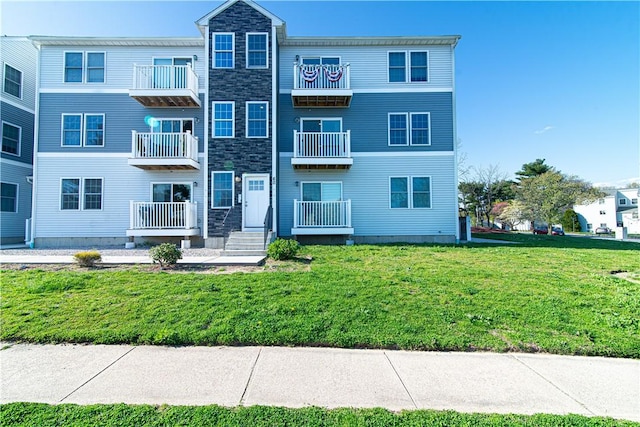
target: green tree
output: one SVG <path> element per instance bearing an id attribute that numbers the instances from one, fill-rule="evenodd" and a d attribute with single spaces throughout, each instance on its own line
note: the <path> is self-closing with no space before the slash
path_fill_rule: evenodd
<path id="1" fill-rule="evenodd" d="M 545 221 L 551 231 L 552 224 L 559 223 L 565 210 L 574 205 L 594 201 L 602 197 L 602 193 L 586 182 L 574 176 L 568 176 L 554 170 L 542 174 L 538 176 L 522 180 L 516 192 L 516 199 L 520 202 L 522 209 L 522 214 L 526 219 Z"/>
<path id="2" fill-rule="evenodd" d="M 568 209 L 564 211 L 564 212 L 560 221 L 564 230 L 574 232 L 580 232 L 581 228 L 577 213 L 572 209 Z"/>
<path id="3" fill-rule="evenodd" d="M 521 181 L 524 179 L 531 178 L 542 175 L 547 172 L 554 171 L 555 169 L 549 165 L 545 164 L 545 159 L 537 159 L 533 162 L 527 163 L 522 166 L 521 170 L 516 172 L 515 174 L 518 180 Z"/>

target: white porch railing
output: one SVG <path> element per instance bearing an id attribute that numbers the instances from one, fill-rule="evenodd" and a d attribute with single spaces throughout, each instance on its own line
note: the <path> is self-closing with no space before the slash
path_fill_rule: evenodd
<path id="1" fill-rule="evenodd" d="M 351 157 L 350 146 L 350 130 L 343 132 L 299 132 L 294 129 L 294 150 L 293 154 L 294 158 L 304 157 L 325 158 L 347 158 Z"/>
<path id="2" fill-rule="evenodd" d="M 175 89 L 190 89 L 194 94 L 198 94 L 198 76 L 189 65 L 134 65 L 133 84 L 133 89 L 142 90 L 154 90 L 163 91 Z"/>
<path id="3" fill-rule="evenodd" d="M 134 130 L 132 133 L 132 158 L 188 158 L 198 162 L 198 138 L 193 136 L 190 131 L 183 133 L 142 133 Z"/>
<path id="4" fill-rule="evenodd" d="M 192 229 L 197 227 L 197 202 L 142 202 L 130 201 L 130 229 Z"/>
<path id="5" fill-rule="evenodd" d="M 294 63 L 293 75 L 294 77 L 294 84 L 293 89 L 350 89 L 350 64 L 340 65 L 311 65 Z"/>
<path id="6" fill-rule="evenodd" d="M 351 200 L 341 201 L 302 201 L 294 200 L 294 228 L 331 228 L 340 227 L 351 228 Z"/>

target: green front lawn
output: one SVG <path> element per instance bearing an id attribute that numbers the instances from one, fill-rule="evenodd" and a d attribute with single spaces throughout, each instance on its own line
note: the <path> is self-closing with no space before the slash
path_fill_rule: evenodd
<path id="1" fill-rule="evenodd" d="M 227 408 L 216 406 L 188 407 L 184 406 L 114 405 L 51 405 L 32 403 L 0 404 L 0 426 L 30 426 L 37 427 L 60 426 L 220 426 L 228 427 L 263 426 L 275 427 L 282 426 L 362 426 L 375 427 L 398 426 L 529 426 L 533 427 L 582 426 L 586 427 L 637 426 L 637 423 L 598 417 L 591 418 L 575 415 L 532 415 L 465 414 L 451 411 L 406 411 L 395 413 L 382 409 L 340 409 L 330 410 L 314 407 L 295 409 L 262 406 Z"/>
<path id="2" fill-rule="evenodd" d="M 0 339 L 35 342 L 78 342 L 183 345 L 302 345 L 359 348 L 393 348 L 431 350 L 544 351 L 554 353 L 640 358 L 640 281 L 628 281 L 610 273 L 624 271 L 637 278 L 640 271 L 640 244 L 573 237 L 516 235 L 504 237 L 521 242 L 513 245 L 474 244 L 465 246 L 407 245 L 307 246 L 304 251 L 313 261 L 265 267 L 262 273 L 207 274 L 101 269 L 79 271 L 5 270 L 1 274 Z"/>

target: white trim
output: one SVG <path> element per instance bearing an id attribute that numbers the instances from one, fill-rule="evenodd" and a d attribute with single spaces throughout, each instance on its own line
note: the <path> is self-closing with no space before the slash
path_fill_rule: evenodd
<path id="1" fill-rule="evenodd" d="M 300 198 L 299 200 L 304 202 L 303 189 L 304 184 L 321 184 L 321 196 L 320 194 L 321 199 L 320 201 L 322 202 L 322 188 L 323 184 L 340 184 L 340 201 L 345 201 L 343 195 L 343 190 L 344 186 L 343 181 L 333 181 L 313 180 L 308 181 L 300 181 Z"/>
<path id="2" fill-rule="evenodd" d="M 264 139 L 269 138 L 269 101 L 245 101 L 245 137 L 248 139 Z M 262 104 L 266 105 L 267 110 L 265 116 L 265 128 L 266 134 L 257 136 L 249 136 L 249 104 Z"/>
<path id="3" fill-rule="evenodd" d="M 409 62 L 407 52 L 406 50 L 389 50 L 386 55 L 387 61 L 386 60 L 387 66 L 387 83 L 392 84 L 400 84 L 408 82 L 408 74 Z M 398 81 L 392 82 L 390 79 L 390 63 L 389 58 L 391 53 L 400 53 L 404 54 L 405 62 L 404 69 L 405 67 L 404 80 L 402 81 Z"/>
<path id="4" fill-rule="evenodd" d="M 422 157 L 451 157 L 455 155 L 454 151 L 414 151 L 404 150 L 402 151 L 374 152 L 351 152 L 351 157 L 405 157 L 409 158 Z M 279 155 L 282 158 L 289 158 L 293 157 L 293 152 L 280 152 Z"/>
<path id="5" fill-rule="evenodd" d="M 5 164 L 18 167 L 21 167 L 33 170 L 33 165 L 29 163 L 26 163 L 20 162 L 16 160 L 1 158 L 0 160 L 0 164 L 5 165 Z"/>
<path id="6" fill-rule="evenodd" d="M 408 112 L 388 112 L 387 128 L 388 146 L 393 147 L 401 147 L 410 145 L 410 126 L 409 121 L 410 117 Z M 404 115 L 406 120 L 406 125 L 405 129 L 406 131 L 406 138 L 404 144 L 391 144 L 391 125 L 390 121 L 391 115 L 397 116 Z"/>
<path id="7" fill-rule="evenodd" d="M 255 180 L 262 179 L 264 182 L 264 189 L 261 191 L 266 191 L 270 194 L 270 174 L 258 173 L 246 173 L 242 175 L 242 189 L 243 199 L 241 204 L 242 214 L 242 222 L 241 226 L 243 231 L 249 231 L 262 230 L 264 227 L 250 227 L 246 225 L 246 221 L 247 217 L 246 212 L 247 207 L 245 198 L 248 192 L 248 184 L 250 180 Z M 267 201 L 270 203 L 269 195 L 267 195 Z M 268 210 L 268 204 L 267 207 Z"/>
<path id="8" fill-rule="evenodd" d="M 65 211 L 81 211 L 82 201 L 81 199 L 82 195 L 82 177 L 69 177 L 63 176 L 59 178 L 59 190 L 58 195 L 59 193 L 58 204 L 58 211 L 62 212 Z M 78 191 L 78 209 L 62 209 L 63 199 L 63 180 L 79 180 Z"/>
<path id="9" fill-rule="evenodd" d="M 211 171 L 211 177 L 210 175 L 211 183 L 211 201 L 210 208 L 216 210 L 227 209 L 231 209 L 235 204 L 235 171 L 221 171 Z M 213 207 L 214 199 L 215 199 L 213 193 L 215 191 L 214 182 L 214 174 L 222 174 L 220 173 L 231 174 L 231 181 L 232 193 L 231 206 L 225 206 Z"/>
<path id="10" fill-rule="evenodd" d="M 129 89 L 98 88 L 88 87 L 75 87 L 71 88 L 43 88 L 38 91 L 41 93 L 80 93 L 103 94 L 129 94 Z M 76 84 L 74 83 L 64 83 L 67 84 Z M 94 84 L 100 84 L 98 83 L 91 83 Z"/>
<path id="11" fill-rule="evenodd" d="M 194 203 L 193 187 L 193 181 L 150 181 L 150 192 L 149 201 L 153 203 L 157 203 L 153 199 L 153 185 L 162 185 L 167 184 L 172 186 L 172 193 L 171 197 L 173 198 L 173 185 L 182 185 L 189 186 L 190 190 L 190 198 L 187 202 Z M 170 201 L 173 202 L 173 200 Z"/>
<path id="12" fill-rule="evenodd" d="M 103 84 L 107 84 L 107 51 L 85 51 L 85 62 L 86 66 L 84 68 L 84 83 L 90 85 Z M 89 66 L 88 61 L 88 57 L 90 53 L 99 53 L 103 54 L 103 82 L 89 82 L 88 79 Z"/>
<path id="13" fill-rule="evenodd" d="M 39 110 L 40 100 L 40 94 L 41 72 L 40 68 L 41 62 L 41 46 L 36 44 L 37 53 L 36 60 L 36 73 L 35 92 L 36 90 L 35 103 L 34 130 L 33 165 L 33 172 L 32 170 L 33 179 L 31 205 L 31 222 L 30 239 L 29 244 L 33 246 L 36 236 L 37 200 L 39 186 L 38 183 L 38 171 L 39 135 L 40 131 L 39 122 L 40 114 Z"/>
<path id="14" fill-rule="evenodd" d="M 393 175 L 395 176 L 389 176 L 388 183 L 389 209 L 398 210 L 413 210 L 417 209 L 420 210 L 433 209 L 432 181 L 432 176 L 428 175 L 413 175 L 399 176 Z M 391 202 L 391 179 L 395 178 L 406 179 L 407 183 L 407 207 L 392 207 Z M 413 185 L 413 178 L 429 178 L 429 207 L 415 207 L 413 201 L 414 196 Z"/>
<path id="15" fill-rule="evenodd" d="M 68 84 L 73 85 L 80 85 L 84 83 L 84 79 L 85 59 L 84 51 L 80 50 L 66 50 L 62 52 L 63 54 L 62 83 L 66 85 Z M 82 63 L 80 68 L 81 70 L 81 81 L 76 81 L 70 82 L 66 81 L 66 68 L 67 70 L 66 61 L 66 55 L 69 53 L 78 53 L 82 55 Z"/>
<path id="16" fill-rule="evenodd" d="M 342 57 L 340 56 L 332 56 L 326 55 L 328 56 L 321 55 L 317 56 L 313 55 L 307 56 L 300 55 L 300 60 L 299 64 L 301 64 L 302 65 L 304 60 L 307 59 L 319 59 L 320 63 L 319 65 L 323 65 L 322 62 L 323 59 L 330 58 L 330 59 L 337 58 L 339 62 L 338 65 L 342 65 Z"/>
<path id="17" fill-rule="evenodd" d="M 407 83 L 414 84 L 422 84 L 431 82 L 430 81 L 430 50 L 417 49 L 415 50 L 409 50 L 407 56 L 408 62 Z M 426 64 L 427 72 L 427 81 L 411 81 L 411 53 L 421 53 L 423 52 L 427 54 L 427 66 Z"/>
<path id="18" fill-rule="evenodd" d="M 409 145 L 422 147 L 427 146 L 432 146 L 431 131 L 431 127 L 430 112 L 409 112 Z M 413 131 L 412 118 L 413 115 L 424 115 L 427 114 L 427 118 L 428 144 L 417 144 L 413 142 L 412 131 Z"/>
<path id="19" fill-rule="evenodd" d="M 277 163 L 278 159 L 277 152 L 277 127 L 278 89 L 278 74 L 277 39 L 277 29 L 275 23 L 272 26 L 272 40 L 271 44 L 272 52 L 272 107 L 271 111 L 272 115 L 272 127 L 271 131 L 272 141 L 271 191 L 272 199 L 271 198 L 272 213 L 272 231 L 274 236 L 278 236 L 278 215 L 277 202 L 278 198 L 277 191 L 277 174 L 278 176 Z"/>
<path id="20" fill-rule="evenodd" d="M 300 131 L 302 134 L 303 130 L 303 122 L 306 121 L 310 121 L 317 120 L 322 122 L 323 121 L 331 121 L 331 120 L 340 122 L 340 131 L 338 132 L 343 132 L 343 118 L 341 117 L 300 117 Z M 325 132 L 322 130 L 321 128 L 321 132 Z M 321 126 L 322 128 L 322 124 L 321 122 Z"/>
<path id="21" fill-rule="evenodd" d="M 22 134 L 22 127 L 7 121 L 2 120 L 0 130 L 0 151 L 5 154 L 17 157 L 21 157 Z M 2 150 L 2 142 L 4 138 L 4 131 L 3 129 L 5 124 L 13 127 L 18 129 L 18 139 L 17 154 L 8 152 Z"/>
<path id="22" fill-rule="evenodd" d="M 235 69 L 235 32 L 212 32 L 213 36 L 212 53 L 211 69 Z M 216 60 L 215 53 L 217 52 L 215 48 L 215 35 L 231 35 L 232 39 L 231 43 L 232 49 L 231 51 L 232 55 L 232 65 L 229 67 L 218 67 L 215 62 Z M 225 50 L 219 52 L 229 52 Z"/>
<path id="23" fill-rule="evenodd" d="M 8 214 L 15 214 L 19 213 L 19 203 L 20 185 L 17 183 L 6 181 L 0 181 L 1 184 L 15 185 L 16 189 L 15 204 L 15 210 L 13 211 L 0 211 L 3 215 Z"/>
<path id="24" fill-rule="evenodd" d="M 402 209 L 407 209 L 407 210 L 411 208 L 411 197 L 410 180 L 408 176 L 388 176 L 388 202 L 389 200 L 388 208 L 397 210 Z M 392 207 L 392 201 L 391 180 L 393 179 L 405 179 L 407 184 L 407 207 Z"/>
<path id="25" fill-rule="evenodd" d="M 245 69 L 269 69 L 269 32 L 247 32 L 245 35 Z M 263 35 L 266 37 L 265 46 L 266 64 L 263 66 L 249 66 L 249 35 Z"/>
<path id="26" fill-rule="evenodd" d="M 71 157 L 78 158 L 131 158 L 131 152 L 115 153 L 102 153 L 68 152 L 38 152 L 36 158 L 64 158 L 62 157 L 71 158 Z M 65 146 L 65 148 L 83 148 L 80 146 Z"/>
<path id="27" fill-rule="evenodd" d="M 455 50 L 454 52 L 455 45 L 450 45 L 451 59 L 452 83 L 452 110 L 453 140 L 454 166 L 454 179 L 453 183 L 452 194 L 458 194 L 458 183 L 459 179 L 458 166 L 458 152 L 457 129 L 456 101 L 455 86 Z M 459 210 L 458 199 L 456 196 L 453 205 L 453 216 L 457 219 L 459 215 Z M 456 243 L 460 242 L 460 227 L 458 222 L 456 226 L 455 237 L 456 235 Z M 470 240 L 471 236 L 466 237 Z"/>
<path id="28" fill-rule="evenodd" d="M 86 148 L 97 148 L 105 146 L 106 132 L 106 118 L 104 113 L 85 113 L 83 116 L 82 146 Z M 87 116 L 102 116 L 102 145 L 86 145 L 87 139 Z"/>
<path id="29" fill-rule="evenodd" d="M 204 138 L 203 144 L 204 148 L 203 167 L 203 199 L 204 203 L 203 208 L 203 221 L 202 225 L 203 233 L 203 239 L 208 239 L 208 215 L 210 203 L 209 198 L 209 175 L 208 177 L 209 163 L 208 159 L 209 151 L 209 119 L 210 109 L 206 107 L 210 106 L 209 99 L 209 90 L 210 78 L 205 78 L 204 105 Z M 206 31 L 204 35 L 205 41 L 205 66 L 206 74 L 209 75 L 210 65 L 210 33 L 208 25 L 205 29 Z"/>
<path id="30" fill-rule="evenodd" d="M 16 108 L 34 115 L 36 114 L 35 110 L 24 106 L 19 104 L 19 103 L 14 100 L 3 97 L 2 102 L 10 105 Z"/>
<path id="31" fill-rule="evenodd" d="M 351 89 L 352 94 L 361 93 L 366 94 L 389 93 L 448 93 L 453 92 L 453 89 L 449 87 L 440 88 L 426 87 L 418 87 L 402 86 L 404 87 L 388 88 L 375 88 L 355 89 Z M 289 95 L 292 93 L 292 89 L 280 89 L 279 94 L 285 95 Z"/>
<path id="32" fill-rule="evenodd" d="M 83 113 L 61 113 L 61 125 L 60 132 L 61 130 L 60 136 L 61 142 L 60 146 L 65 148 L 74 147 L 83 147 L 83 127 L 84 117 Z M 65 145 L 64 142 L 65 141 L 64 136 L 64 130 L 65 132 L 64 124 L 64 120 L 66 116 L 80 116 L 80 128 L 78 129 L 80 136 L 79 145 Z"/>
<path id="33" fill-rule="evenodd" d="M 81 211 L 89 211 L 93 212 L 98 211 L 103 211 L 104 209 L 105 180 L 104 177 L 83 177 L 81 185 Z M 97 180 L 101 180 L 100 195 L 101 198 L 100 203 L 100 209 L 87 209 L 85 206 L 85 198 L 86 194 L 85 193 L 86 187 L 85 182 L 90 179 Z"/>
<path id="34" fill-rule="evenodd" d="M 211 134 L 211 138 L 218 139 L 230 139 L 235 138 L 235 131 L 236 133 L 235 124 L 235 101 L 212 101 L 211 106 L 212 115 L 211 122 L 212 120 Z M 232 104 L 232 115 L 231 119 L 232 127 L 232 132 L 231 136 L 215 136 L 215 104 Z M 229 119 L 223 119 L 226 121 Z"/>
<path id="35" fill-rule="evenodd" d="M 3 62 L 2 89 L 3 94 L 6 94 L 10 96 L 18 99 L 23 100 L 24 88 L 24 75 L 23 71 L 6 62 Z M 7 77 L 6 73 L 6 69 L 7 65 L 20 73 L 19 92 L 19 96 L 16 96 L 6 91 L 5 85 Z"/>
<path id="36" fill-rule="evenodd" d="M 196 24 L 200 26 L 207 26 L 209 20 L 218 15 L 231 6 L 238 2 L 240 0 L 231 0 L 222 4 L 212 11 L 202 17 L 196 21 Z M 279 18 L 267 10 L 262 7 L 258 4 L 250 0 L 243 0 L 243 2 L 268 18 L 272 21 L 273 25 L 283 25 L 284 22 Z"/>

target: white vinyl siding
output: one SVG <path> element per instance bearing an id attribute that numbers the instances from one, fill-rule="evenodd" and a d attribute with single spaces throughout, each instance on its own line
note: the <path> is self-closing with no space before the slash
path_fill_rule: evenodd
<path id="1" fill-rule="evenodd" d="M 250 101 L 246 103 L 246 138 L 264 138 L 268 137 L 268 102 Z"/>
<path id="2" fill-rule="evenodd" d="M 2 140 L 1 151 L 4 153 L 20 157 L 21 149 L 21 137 L 22 131 L 21 127 L 12 124 L 7 122 L 2 122 Z"/>
<path id="3" fill-rule="evenodd" d="M 30 40 L 23 37 L 2 36 L 2 40 L 0 43 L 0 79 L 2 86 L 1 90 L 3 101 L 14 105 L 19 108 L 27 109 L 33 112 L 35 108 L 36 89 L 35 85 L 36 81 L 36 72 L 38 67 L 36 67 L 38 51 Z M 16 82 L 16 75 L 10 71 L 6 76 L 7 65 L 20 72 L 20 81 Z M 15 96 L 16 90 L 16 86 L 12 82 L 20 83 L 19 96 Z M 60 70 L 58 67 L 57 74 L 59 80 L 60 78 Z M 21 224 L 22 233 L 24 233 L 24 224 Z M 9 87 L 4 86 L 9 82 Z"/>
<path id="4" fill-rule="evenodd" d="M 442 46 L 431 45 L 423 47 L 417 46 L 408 49 L 404 46 L 350 46 L 338 46 L 316 47 L 283 46 L 280 50 L 279 60 L 280 66 L 279 83 L 280 93 L 289 93 L 293 86 L 293 64 L 296 60 L 296 55 L 302 58 L 325 57 L 341 57 L 341 64 L 350 64 L 350 87 L 354 92 L 363 91 L 406 90 L 451 90 L 453 86 L 453 51 L 449 45 Z M 389 82 L 388 53 L 397 51 L 418 52 L 428 51 L 428 82 L 411 82 L 408 75 L 404 82 Z M 410 65 L 407 59 L 407 67 Z"/>
<path id="5" fill-rule="evenodd" d="M 235 179 L 233 171 L 213 171 L 211 177 L 211 207 L 214 209 L 227 209 L 232 207 L 233 205 L 235 195 L 234 192 L 234 187 Z"/>
<path id="6" fill-rule="evenodd" d="M 212 42 L 212 68 L 234 68 L 235 44 L 235 33 L 213 33 Z"/>

